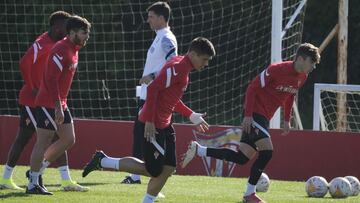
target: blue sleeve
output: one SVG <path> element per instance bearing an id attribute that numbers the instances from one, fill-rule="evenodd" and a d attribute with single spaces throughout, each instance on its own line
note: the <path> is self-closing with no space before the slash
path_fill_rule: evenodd
<path id="1" fill-rule="evenodd" d="M 173 40 L 166 36 L 165 35 L 162 39 L 161 44 L 162 48 L 166 54 L 165 56 L 165 60 L 167 60 L 167 61 L 175 56 L 177 56 L 177 45 L 176 41 Z"/>

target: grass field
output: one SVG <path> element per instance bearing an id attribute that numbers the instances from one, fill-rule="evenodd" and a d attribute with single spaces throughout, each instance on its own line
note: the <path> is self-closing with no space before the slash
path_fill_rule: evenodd
<path id="1" fill-rule="evenodd" d="M 44 178 L 45 184 L 50 191 L 55 193 L 53 196 L 46 196 L 28 195 L 23 192 L 8 190 L 0 190 L 0 202 L 14 202 L 19 203 L 24 202 L 28 203 L 33 202 L 64 202 L 69 203 L 80 202 L 84 203 L 91 202 L 99 202 L 124 203 L 128 202 L 141 203 L 144 194 L 146 190 L 148 178 L 143 178 L 143 184 L 139 185 L 123 185 L 119 183 L 126 174 L 126 173 L 113 172 L 109 171 L 97 171 L 90 174 L 85 178 L 81 178 L 81 170 L 71 170 L 72 178 L 81 184 L 91 188 L 90 192 L 63 192 L 59 190 L 60 175 L 56 169 L 51 168 L 46 170 Z M 184 176 L 174 175 L 169 180 L 162 191 L 166 198 L 158 201 L 160 203 L 174 202 L 179 203 L 237 203 L 242 202 L 242 196 L 246 183 L 246 179 L 197 176 Z M 270 203 L 312 202 L 360 202 L 360 196 L 343 199 L 332 199 L 329 194 L 322 198 L 307 198 L 304 188 L 304 182 L 300 182 L 280 181 L 272 180 L 268 193 L 258 193 L 261 197 Z M 19 166 L 15 168 L 14 181 L 20 186 L 24 188 L 28 181 L 24 177 L 25 172 L 29 167 Z M 2 176 L 3 168 L 1 165 L 0 173 Z"/>

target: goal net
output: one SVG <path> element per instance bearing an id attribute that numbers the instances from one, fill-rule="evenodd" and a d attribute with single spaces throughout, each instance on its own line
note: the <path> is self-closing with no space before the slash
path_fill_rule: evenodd
<path id="1" fill-rule="evenodd" d="M 0 3 L 1 22 L 0 39 L 0 70 L 1 74 L 0 89 L 0 114 L 18 114 L 18 93 L 23 83 L 19 72 L 18 61 L 37 36 L 48 29 L 47 20 L 49 15 L 56 10 L 64 10 L 87 18 L 92 24 L 90 38 L 85 48 L 80 51 L 78 70 L 73 83 L 69 98 L 69 106 L 74 117 L 82 118 L 126 120 L 134 120 L 136 108 L 135 88 L 142 73 L 147 51 L 155 35 L 146 22 L 147 18 L 146 8 L 155 1 L 142 0 L 124 1 L 113 0 L 103 1 L 63 1 L 47 0 L 19 1 L 5 0 Z M 180 54 L 185 54 L 191 40 L 200 35 L 211 40 L 216 48 L 217 56 L 210 62 L 209 67 L 202 71 L 191 73 L 189 87 L 183 98 L 183 102 L 198 112 L 208 112 L 207 120 L 212 124 L 240 125 L 243 113 L 244 96 L 248 83 L 270 63 L 271 47 L 271 1 L 257 0 L 173 0 L 169 1 L 172 10 L 170 25 L 177 38 Z M 304 14 L 303 8 L 299 15 L 287 30 L 282 42 L 282 54 L 283 60 L 291 60 L 301 40 Z M 283 0 L 283 26 L 288 21 L 300 3 L 300 0 Z M 176 114 L 175 122 L 187 121 Z"/>
<path id="2" fill-rule="evenodd" d="M 314 91 L 314 121 L 313 125 L 315 130 L 331 131 L 352 132 L 360 132 L 360 85 L 351 85 L 329 84 L 315 84 Z"/>

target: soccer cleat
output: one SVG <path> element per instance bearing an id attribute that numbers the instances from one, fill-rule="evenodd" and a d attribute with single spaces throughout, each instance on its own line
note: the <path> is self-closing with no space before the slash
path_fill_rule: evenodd
<path id="1" fill-rule="evenodd" d="M 39 175 L 39 179 L 38 180 L 40 188 L 41 186 L 44 190 L 48 191 L 46 187 L 44 186 L 43 182 L 42 175 Z M 26 177 L 29 181 L 30 179 L 30 170 L 27 170 L 26 173 Z"/>
<path id="2" fill-rule="evenodd" d="M 125 179 L 120 183 L 123 184 L 141 184 L 141 180 L 134 180 L 130 177 L 132 176 L 126 176 Z"/>
<path id="3" fill-rule="evenodd" d="M 251 194 L 243 197 L 243 202 L 246 203 L 266 203 L 265 201 L 260 198 L 260 197 L 255 194 L 257 193 L 253 193 Z"/>
<path id="4" fill-rule="evenodd" d="M 86 165 L 83 170 L 82 177 L 86 177 L 89 173 L 95 170 L 98 170 L 102 169 L 101 164 L 101 159 L 105 157 L 107 157 L 106 156 L 103 151 L 96 151 L 91 160 Z"/>
<path id="5" fill-rule="evenodd" d="M 4 189 L 19 190 L 24 190 L 24 189 L 18 186 L 13 182 L 12 178 L 8 179 L 1 178 L 0 181 L 0 189 Z"/>
<path id="6" fill-rule="evenodd" d="M 66 191 L 74 191 L 85 192 L 89 190 L 89 187 L 82 186 L 78 184 L 74 181 L 70 180 L 62 180 L 61 183 L 61 190 Z"/>
<path id="7" fill-rule="evenodd" d="M 53 193 L 49 192 L 43 188 L 39 185 L 35 185 L 32 189 L 28 189 L 28 186 L 26 189 L 26 194 L 32 194 L 47 195 L 53 195 Z"/>
<path id="8" fill-rule="evenodd" d="M 195 156 L 195 155 L 197 152 L 197 147 L 199 144 L 195 141 L 191 141 L 191 143 L 189 144 L 187 152 L 184 155 L 182 164 L 182 168 L 185 168 L 188 164 Z"/>

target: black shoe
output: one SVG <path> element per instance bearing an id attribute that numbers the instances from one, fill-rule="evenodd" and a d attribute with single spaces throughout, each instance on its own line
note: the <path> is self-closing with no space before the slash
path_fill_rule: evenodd
<path id="1" fill-rule="evenodd" d="M 44 190 L 48 191 L 46 187 L 44 186 L 43 182 L 42 175 L 39 175 L 39 179 L 38 180 L 40 188 L 41 186 Z M 29 181 L 30 179 L 30 170 L 27 170 L 26 173 L 26 177 Z"/>
<path id="2" fill-rule="evenodd" d="M 141 180 L 134 180 L 130 177 L 132 176 L 126 176 L 125 179 L 120 183 L 123 184 L 141 184 Z"/>
<path id="3" fill-rule="evenodd" d="M 82 177 L 86 177 L 89 173 L 95 170 L 99 170 L 102 169 L 101 164 L 101 162 L 102 158 L 106 157 L 106 156 L 103 151 L 96 151 L 92 158 L 86 165 L 83 170 Z"/>
<path id="4" fill-rule="evenodd" d="M 26 193 L 29 194 L 33 194 L 48 195 L 53 195 L 53 193 L 49 192 L 41 187 L 42 186 L 36 185 L 34 185 L 36 186 L 31 189 L 28 189 L 28 187 L 26 187 Z"/>

